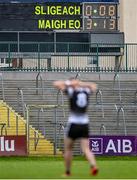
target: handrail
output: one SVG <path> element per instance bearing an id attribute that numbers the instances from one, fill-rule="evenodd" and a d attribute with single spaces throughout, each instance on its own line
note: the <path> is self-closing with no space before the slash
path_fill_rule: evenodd
<path id="1" fill-rule="evenodd" d="M 2 88 L 2 100 L 6 100 L 5 99 L 4 86 L 3 79 L 3 75 L 4 74 L 0 73 L 0 77 Z"/>
<path id="2" fill-rule="evenodd" d="M 104 118 L 104 108 L 103 104 L 102 91 L 98 89 L 96 93 L 96 104 L 101 104 L 102 118 Z M 100 95 L 99 98 L 100 96 L 99 100 L 100 99 L 98 102 L 98 93 Z"/>
<path id="3" fill-rule="evenodd" d="M 18 89 L 18 99 L 17 97 L 18 101 L 18 113 L 19 111 L 20 104 L 19 101 L 19 97 L 21 94 L 21 105 L 24 118 L 26 115 L 25 110 L 26 112 L 26 105 L 24 101 L 24 99 L 23 90 L 19 88 Z"/>
<path id="4" fill-rule="evenodd" d="M 53 125 L 55 129 L 53 130 L 55 131 L 54 134 L 54 155 L 56 155 L 57 143 L 59 147 L 61 145 L 59 144 L 60 142 L 61 137 L 60 139 L 61 135 L 61 130 L 63 130 L 63 133 L 64 135 L 64 131 L 65 127 L 63 123 L 59 123 L 57 122 L 57 118 L 55 117 L 55 121 L 54 122 L 48 121 L 49 123 Z M 57 132 L 57 125 L 59 125 L 58 131 L 60 132 L 58 134 Z M 56 108 L 55 110 L 55 115 L 56 117 Z"/>
<path id="5" fill-rule="evenodd" d="M 75 76 L 74 80 L 75 79 L 79 79 L 77 78 L 80 77 L 80 73 L 78 72 Z"/>
<path id="6" fill-rule="evenodd" d="M 104 135 L 106 135 L 106 128 L 104 124 L 101 124 L 100 131 L 100 136 L 102 133 L 102 129 L 104 131 Z"/>
<path id="7" fill-rule="evenodd" d="M 65 125 L 61 123 L 59 123 L 59 132 L 57 137 L 58 143 L 59 148 L 61 145 L 61 141 L 60 143 L 61 137 L 60 139 L 61 135 L 61 129 L 63 131 L 63 135 L 64 133 Z"/>
<path id="8" fill-rule="evenodd" d="M 65 116 L 64 102 L 64 96 L 62 91 L 60 90 L 58 90 L 57 95 L 56 103 L 58 106 L 58 108 L 60 104 L 59 103 L 59 95 L 61 95 L 61 105 L 63 112 L 63 116 L 65 120 L 66 114 Z M 65 125 L 63 120 L 63 123 L 59 123 L 59 133 L 57 137 L 55 137 L 57 141 L 58 140 L 62 138 L 60 138 L 61 136 L 61 130 L 64 130 Z M 53 152 L 56 154 L 56 151 Z M 56 114 L 57 112 L 57 111 L 54 113 Z M 56 110 L 57 110 L 58 109 L 54 109 Z M 56 122 L 58 125 L 57 121 Z"/>
<path id="9" fill-rule="evenodd" d="M 104 112 L 104 108 L 102 95 L 102 91 L 98 89 L 96 93 L 96 104 L 101 104 L 101 105 L 102 119 L 106 118 L 105 117 L 104 113 L 105 114 Z M 100 129 L 100 135 L 102 133 L 102 129 L 104 131 L 104 135 L 106 135 L 106 128 L 104 124 L 101 124 Z M 99 102 L 98 99 L 98 93 L 99 95 Z"/>
<path id="10" fill-rule="evenodd" d="M 40 108 L 38 111 L 38 129 L 39 129 L 40 117 L 40 113 L 45 111 L 42 109 L 44 108 Z"/>
<path id="11" fill-rule="evenodd" d="M 64 119 L 66 116 L 65 115 L 64 102 L 64 96 L 62 91 L 60 90 L 59 89 L 57 93 L 56 104 L 59 105 L 59 93 L 61 96 L 61 104 L 62 102 L 61 106 L 62 104 L 63 115 Z"/>
<path id="12" fill-rule="evenodd" d="M 122 102 L 121 91 L 121 87 L 120 83 L 119 74 L 115 73 L 113 81 L 113 89 L 114 91 L 114 86 L 117 79 L 118 85 L 118 89 L 120 104 Z"/>
<path id="13" fill-rule="evenodd" d="M 36 77 L 36 89 L 37 87 L 36 92 L 37 96 L 39 92 L 39 77 L 40 79 L 40 86 L 42 89 L 42 96 L 44 96 L 43 83 L 43 81 L 42 76 L 40 72 L 39 71 Z"/>
<path id="14" fill-rule="evenodd" d="M 118 109 L 118 107 L 115 103 L 115 108 L 117 112 L 117 130 L 119 126 L 119 120 L 120 122 L 119 117 L 120 112 L 122 112 L 123 121 L 124 125 L 124 134 L 127 135 L 126 123 L 125 116 L 125 112 L 123 106 L 120 106 Z"/>
<path id="15" fill-rule="evenodd" d="M 34 145 L 35 151 L 36 151 L 39 140 L 39 134 L 35 129 L 34 132 Z"/>
<path id="16" fill-rule="evenodd" d="M 102 103 L 103 102 L 102 95 L 102 91 L 98 89 L 96 93 L 96 104 Z M 100 101 L 98 101 L 98 93 L 100 96 Z"/>
<path id="17" fill-rule="evenodd" d="M 57 140 L 58 136 L 60 136 L 61 129 L 65 128 L 64 127 L 64 121 L 63 123 L 58 123 L 57 120 L 57 109 L 58 107 L 62 107 L 63 111 L 63 115 L 65 118 L 65 113 L 64 109 L 63 105 L 64 107 L 64 102 L 63 93 L 62 91 L 58 91 L 57 96 L 57 104 L 55 105 L 45 105 L 45 108 L 49 109 L 50 108 L 54 109 L 54 122 L 50 122 L 51 125 L 52 123 L 55 127 L 54 140 L 54 154 L 56 154 L 57 144 Z M 40 113 L 43 113 L 44 111 L 44 106 L 41 105 L 40 107 L 38 106 L 36 106 L 37 107 L 39 108 L 38 112 L 38 130 L 39 128 L 39 123 L 40 117 Z M 35 136 L 35 151 L 39 140 L 39 136 L 37 139 L 36 137 L 36 133 Z M 61 92 L 62 101 L 62 105 L 60 105 L 58 101 L 59 99 L 59 95 Z M 59 124 L 59 133 L 57 137 L 57 125 Z M 35 107 L 35 106 L 33 106 L 30 107 Z M 28 106 L 29 108 L 29 105 Z"/>
<path id="18" fill-rule="evenodd" d="M 3 136 L 3 130 L 5 130 L 5 135 L 7 135 L 7 132 L 6 123 L 0 123 L 1 129 L 1 136 Z"/>
<path id="19" fill-rule="evenodd" d="M 32 128 L 29 123 L 30 123 L 29 112 L 30 108 L 29 105 L 26 105 L 26 127 L 27 141 L 27 149 L 29 154 L 30 139 L 29 135 L 30 137 L 30 128 Z M 34 131 L 34 145 L 35 151 L 36 151 L 39 140 L 39 134 L 37 130 L 33 129 Z"/>
<path id="20" fill-rule="evenodd" d="M 50 124 L 53 124 L 55 129 L 53 130 L 55 131 L 54 134 L 54 154 L 56 154 L 57 150 L 57 141 L 59 136 L 60 138 L 61 128 L 63 131 L 64 127 L 64 123 L 61 123 L 57 122 L 57 108 L 58 108 L 62 107 L 62 109 L 64 105 L 60 105 L 58 102 L 58 101 L 56 102 L 59 104 L 53 105 L 32 105 L 28 104 L 27 107 L 27 134 L 28 146 L 28 150 L 29 148 L 29 123 L 30 118 L 29 115 L 29 111 L 32 107 L 36 107 L 39 108 L 38 113 L 38 123 L 40 118 L 40 113 L 43 112 L 44 112 L 44 108 L 47 109 L 54 109 L 54 121 L 50 122 L 49 120 Z M 35 146 L 35 150 L 36 150 L 39 139 L 39 135 L 38 137 L 36 133 L 35 132 L 34 142 Z M 57 129 L 58 127 L 57 127 L 59 125 L 59 132 L 57 135 Z M 46 122 L 48 122 L 47 120 Z"/>

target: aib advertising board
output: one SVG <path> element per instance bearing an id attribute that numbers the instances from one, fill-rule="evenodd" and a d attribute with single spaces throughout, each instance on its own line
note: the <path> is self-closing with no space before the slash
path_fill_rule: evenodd
<path id="1" fill-rule="evenodd" d="M 27 155 L 27 149 L 26 136 L 22 135 L 23 136 L 0 136 L 0 156 L 23 156 Z"/>
<path id="2" fill-rule="evenodd" d="M 137 136 L 92 136 L 89 138 L 89 142 L 90 148 L 94 154 L 98 155 L 102 155 L 119 156 L 124 156 L 133 155 L 137 155 Z"/>

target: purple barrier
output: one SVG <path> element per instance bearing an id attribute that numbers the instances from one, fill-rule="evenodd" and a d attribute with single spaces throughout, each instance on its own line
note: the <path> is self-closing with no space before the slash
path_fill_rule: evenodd
<path id="1" fill-rule="evenodd" d="M 137 136 L 90 136 L 89 141 L 90 148 L 94 154 L 99 155 L 104 155 L 119 156 L 136 155 L 137 155 Z"/>

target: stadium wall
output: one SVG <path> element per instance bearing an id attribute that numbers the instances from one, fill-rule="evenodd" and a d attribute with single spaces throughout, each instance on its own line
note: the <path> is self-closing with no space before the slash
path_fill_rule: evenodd
<path id="1" fill-rule="evenodd" d="M 13 78 L 16 82 L 16 80 L 20 80 L 20 81 L 25 79 L 26 80 L 32 80 L 36 79 L 38 72 L 3 72 L 3 79 L 6 80 L 13 80 Z M 82 80 L 88 80 L 93 81 L 104 80 L 102 81 L 108 80 L 112 81 L 114 77 L 115 73 L 111 72 L 113 73 L 93 73 L 95 72 L 91 73 L 82 72 L 78 74 L 80 75 L 79 78 Z M 72 72 L 41 72 L 42 79 L 45 80 L 57 80 L 64 79 L 64 80 L 68 78 L 75 77 L 77 74 L 78 73 Z M 132 72 L 128 73 L 119 73 L 119 77 L 121 81 L 137 80 L 137 74 L 135 73 L 131 73 Z"/>
<path id="2" fill-rule="evenodd" d="M 125 33 L 125 43 L 136 43 L 137 41 L 137 22 L 136 24 L 137 20 L 137 0 L 120 0 L 120 7 L 119 11 L 120 17 L 120 31 Z"/>

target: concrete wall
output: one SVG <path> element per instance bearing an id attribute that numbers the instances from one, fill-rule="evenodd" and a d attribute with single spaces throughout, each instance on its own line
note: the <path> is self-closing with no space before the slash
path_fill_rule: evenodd
<path id="1" fill-rule="evenodd" d="M 119 20 L 120 31 L 125 33 L 125 42 L 128 43 L 137 43 L 137 0 L 120 0 L 120 5 L 119 9 L 120 21 Z"/>
<path id="2" fill-rule="evenodd" d="M 79 76 L 80 74 L 79 79 L 86 81 L 99 81 L 97 80 L 106 81 L 113 81 L 115 73 L 101 73 L 81 72 L 80 71 Z M 4 73 L 0 73 L 3 77 L 3 80 L 22 80 L 36 80 L 36 75 L 37 77 L 38 72 L 2 72 Z M 69 78 L 75 77 L 77 74 L 77 72 L 41 72 L 41 74 L 43 81 L 50 80 L 54 81 L 55 80 L 65 80 Z M 137 79 L 137 74 L 133 73 L 119 73 L 119 77 L 120 81 L 131 81 L 129 80 L 136 81 Z"/>

